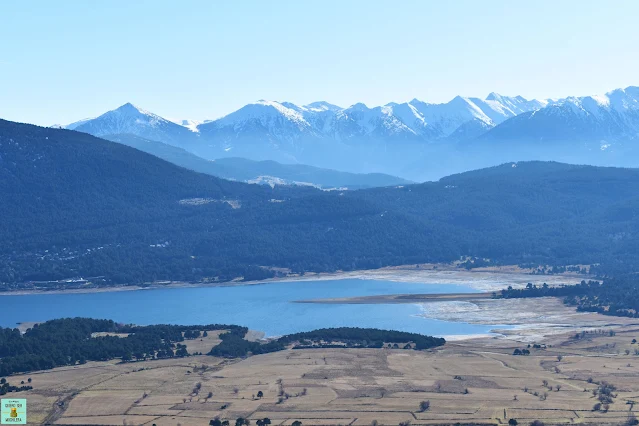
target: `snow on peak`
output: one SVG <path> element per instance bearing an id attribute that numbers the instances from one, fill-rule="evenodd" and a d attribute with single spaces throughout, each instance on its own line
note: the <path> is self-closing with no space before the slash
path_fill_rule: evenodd
<path id="1" fill-rule="evenodd" d="M 323 101 L 319 101 L 304 105 L 304 108 L 310 111 L 317 112 L 328 111 L 332 111 L 336 112 L 344 108 L 342 108 L 336 105 Z"/>
<path id="2" fill-rule="evenodd" d="M 529 100 L 521 96 L 508 97 L 492 91 L 484 98 L 478 98 L 457 96 L 445 103 L 429 103 L 414 99 L 408 102 L 398 103 L 392 102 L 385 105 L 370 107 L 360 101 L 347 108 L 342 108 L 324 101 L 318 101 L 303 105 L 262 99 L 247 105 L 219 119 L 207 122 L 188 120 L 168 121 L 129 102 L 95 119 L 83 120 L 67 126 L 98 135 L 118 133 L 131 133 L 146 137 L 169 133 L 176 138 L 183 137 L 182 131 L 201 133 L 201 137 L 217 137 L 224 140 L 229 147 L 237 140 L 243 137 L 253 140 L 267 140 L 276 146 L 280 141 L 293 141 L 305 136 L 343 141 L 368 135 L 378 138 L 393 136 L 429 141 L 441 140 L 457 135 L 478 134 L 524 112 L 536 112 L 553 105 L 552 115 L 572 110 L 583 114 L 600 116 L 604 110 L 619 111 L 630 108 L 639 111 L 639 87 L 628 87 L 602 95 L 578 98 L 574 97 L 556 100 Z"/>
<path id="3" fill-rule="evenodd" d="M 130 134 L 152 140 L 175 144 L 177 146 L 181 146 L 186 143 L 189 139 L 191 132 L 182 126 L 136 106 L 131 103 L 127 103 L 115 109 L 107 112 L 94 119 L 87 120 L 74 127 L 75 130 L 91 134 L 99 137 L 108 135 L 123 134 Z"/>
<path id="4" fill-rule="evenodd" d="M 199 121 L 187 119 L 184 119 L 180 120 L 170 120 L 173 122 L 177 124 L 186 128 L 195 133 L 199 133 L 198 126 L 201 124 L 208 121 Z"/>
<path id="5" fill-rule="evenodd" d="M 202 132 L 205 128 L 207 132 L 223 128 L 230 129 L 237 134 L 245 132 L 264 131 L 278 138 L 288 139 L 297 137 L 298 132 L 308 132 L 312 127 L 305 117 L 310 112 L 291 103 L 266 100 L 262 99 L 247 105 L 217 120 L 202 124 L 197 128 Z"/>
<path id="6" fill-rule="evenodd" d="M 593 99 L 597 105 L 604 107 L 606 107 L 610 106 L 610 100 L 607 95 L 595 95 L 590 97 Z"/>
<path id="7" fill-rule="evenodd" d="M 138 115 L 143 115 L 163 120 L 162 118 L 150 112 L 138 107 L 131 103 L 128 102 L 123 105 L 113 110 L 106 113 L 107 114 L 112 113 L 116 113 L 124 115 L 124 116 L 129 115 L 137 116 Z"/>
<path id="8" fill-rule="evenodd" d="M 299 110 L 299 108 L 294 108 L 292 103 L 282 103 L 273 101 L 263 100 L 258 100 L 254 105 L 258 105 L 268 107 L 273 109 L 287 119 L 296 123 L 309 125 L 308 124 Z"/>

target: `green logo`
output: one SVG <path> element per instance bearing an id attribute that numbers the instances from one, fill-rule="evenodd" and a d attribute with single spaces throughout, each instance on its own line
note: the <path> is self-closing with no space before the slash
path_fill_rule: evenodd
<path id="1" fill-rule="evenodd" d="M 10 424 L 27 424 L 27 399 L 2 399 L 0 409 L 1 414 L 0 423 L 1 425 Z"/>

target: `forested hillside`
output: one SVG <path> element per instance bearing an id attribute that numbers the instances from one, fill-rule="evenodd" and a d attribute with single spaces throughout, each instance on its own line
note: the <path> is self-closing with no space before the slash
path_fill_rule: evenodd
<path id="1" fill-rule="evenodd" d="M 451 176 L 436 182 L 408 186 L 328 193 L 310 188 L 270 187 L 231 182 L 186 170 L 135 149 L 76 132 L 0 121 L 0 281 L 6 290 L 27 282 L 96 277 L 92 281 L 106 285 L 116 283 L 132 284 L 161 280 L 226 280 L 239 277 L 258 279 L 274 275 L 267 267 L 285 267 L 299 272 L 359 269 L 422 262 L 448 262 L 464 256 L 484 257 L 495 263 L 538 263 L 556 265 L 599 262 L 599 271 L 639 270 L 639 219 L 639 170 L 604 168 L 536 162 L 512 164 Z"/>

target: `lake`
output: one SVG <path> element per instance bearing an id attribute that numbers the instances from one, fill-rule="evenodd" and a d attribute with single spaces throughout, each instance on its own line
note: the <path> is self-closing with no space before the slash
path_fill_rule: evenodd
<path id="1" fill-rule="evenodd" d="M 17 322 L 40 321 L 63 317 L 87 317 L 112 319 L 119 322 L 143 325 L 163 323 L 178 324 L 199 324 L 220 323 L 237 324 L 265 332 L 267 337 L 328 327 L 352 326 L 399 330 L 439 336 L 488 333 L 495 326 L 479 325 L 436 320 L 418 316 L 422 311 L 420 304 L 323 304 L 291 303 L 298 300 L 410 293 L 472 293 L 478 291 L 462 285 L 406 283 L 376 280 L 343 279 L 295 282 L 289 281 L 250 285 L 190 288 L 173 288 L 93 293 L 73 293 L 14 295 L 2 296 L 1 326 L 14 327 Z"/>

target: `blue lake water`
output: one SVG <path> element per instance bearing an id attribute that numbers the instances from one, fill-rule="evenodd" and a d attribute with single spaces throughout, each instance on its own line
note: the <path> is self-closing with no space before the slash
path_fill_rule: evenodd
<path id="1" fill-rule="evenodd" d="M 300 282 L 278 282 L 254 285 L 190 288 L 175 288 L 93 293 L 41 294 L 1 296 L 0 326 L 13 327 L 17 322 L 40 321 L 63 317 L 87 317 L 112 319 L 118 322 L 131 323 L 142 325 L 163 323 L 178 324 L 203 324 L 218 323 L 237 324 L 265 332 L 268 337 L 320 328 L 345 326 L 382 328 L 434 335 L 481 334 L 489 332 L 492 326 L 441 321 L 418 316 L 422 311 L 419 304 L 321 304 L 291 303 L 297 300 L 410 293 L 472 293 L 477 291 L 462 285 L 406 283 L 374 280 L 344 279 Z"/>

